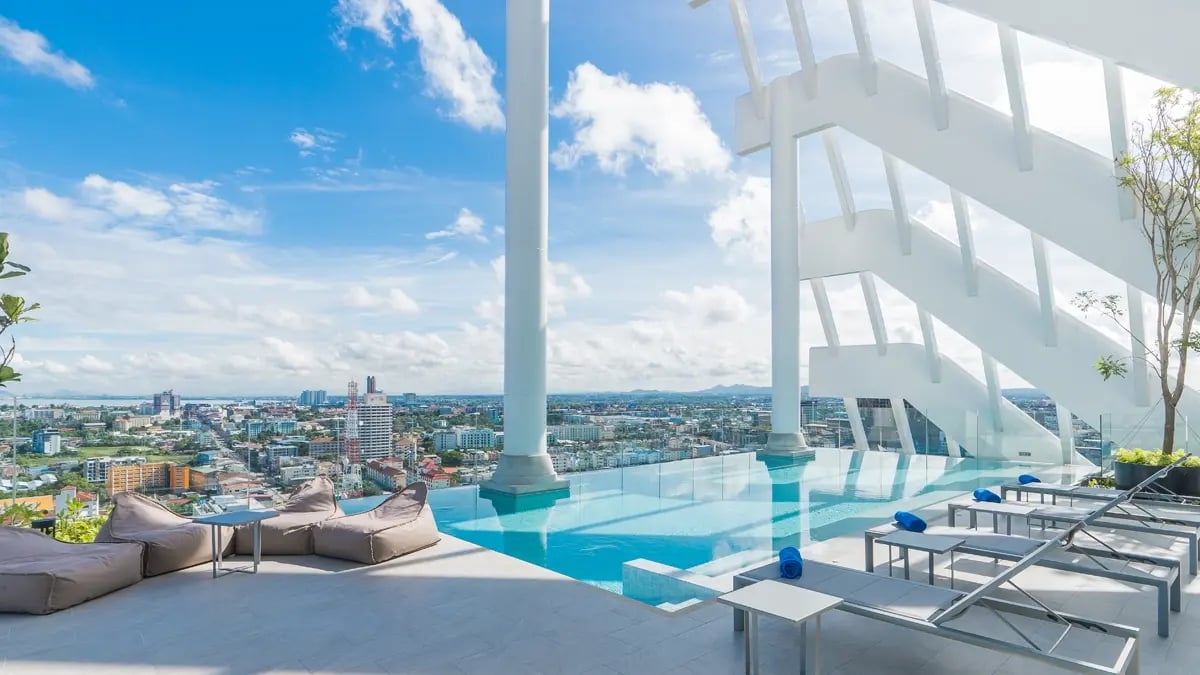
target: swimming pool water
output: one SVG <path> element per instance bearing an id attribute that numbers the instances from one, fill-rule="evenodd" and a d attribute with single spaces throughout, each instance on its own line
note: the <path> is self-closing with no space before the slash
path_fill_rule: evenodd
<path id="1" fill-rule="evenodd" d="M 517 509 L 512 499 L 483 494 L 474 486 L 430 491 L 429 499 L 441 531 L 617 593 L 622 592 L 622 564 L 640 558 L 680 568 L 690 568 L 738 553 L 740 558 L 770 557 L 783 546 L 799 546 L 859 531 L 891 519 L 897 509 L 913 510 L 1010 479 L 1030 469 L 1029 465 L 965 458 L 817 449 L 815 458 L 796 461 L 764 458 L 748 453 L 566 475 L 570 482 L 569 494 L 522 498 Z M 342 501 L 346 513 L 357 513 L 377 505 L 384 496 Z"/>

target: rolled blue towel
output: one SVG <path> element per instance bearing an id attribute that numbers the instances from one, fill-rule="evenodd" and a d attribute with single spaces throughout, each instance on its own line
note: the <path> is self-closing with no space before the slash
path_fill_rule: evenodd
<path id="1" fill-rule="evenodd" d="M 1027 485 L 1033 483 L 1038 483 L 1042 482 L 1039 478 L 1033 475 L 1029 474 L 1022 474 L 1018 476 L 1018 483 L 1022 485 Z"/>
<path id="2" fill-rule="evenodd" d="M 979 488 L 974 491 L 973 496 L 976 502 L 984 502 L 1001 503 L 1002 499 L 999 495 L 985 488 Z"/>
<path id="3" fill-rule="evenodd" d="M 794 547 L 786 547 L 779 551 L 779 565 L 781 578 L 794 579 L 800 577 L 803 572 L 803 561 L 800 553 L 798 549 Z"/>
<path id="4" fill-rule="evenodd" d="M 894 519 L 899 527 L 904 530 L 912 532 L 920 533 L 925 531 L 927 524 L 924 520 L 915 514 L 907 511 L 899 511 L 894 514 Z"/>

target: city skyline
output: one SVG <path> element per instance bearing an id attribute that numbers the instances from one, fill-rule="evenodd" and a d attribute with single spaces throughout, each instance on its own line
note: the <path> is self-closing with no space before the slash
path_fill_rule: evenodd
<path id="1" fill-rule="evenodd" d="M 424 393 L 500 392 L 502 341 L 503 8 L 461 1 L 421 3 L 420 17 L 404 2 L 331 1 L 296 13 L 252 6 L 234 23 L 214 9 L 191 31 L 149 31 L 118 40 L 132 9 L 118 6 L 55 11 L 54 3 L 8 9 L 0 21 L 0 81 L 7 91 L 0 134 L 0 227 L 12 233 L 14 255 L 35 270 L 12 286 L 43 305 L 39 323 L 22 326 L 16 392 L 77 391 L 144 392 L 165 383 L 201 395 L 229 392 L 233 380 L 276 392 L 339 386 L 351 373 L 367 371 Z M 731 154 L 732 98 L 746 88 L 733 37 L 723 12 L 692 12 L 680 3 L 626 2 L 619 13 L 564 3 L 556 5 L 551 57 L 551 261 L 549 380 L 551 392 L 696 390 L 717 384 L 768 384 L 767 182 L 765 157 L 737 158 Z M 1033 123 L 1108 154 L 1099 63 L 1034 38 L 1022 39 Z M 939 5 L 933 7 L 950 85 L 990 105 L 1007 106 L 994 32 L 987 23 Z M 979 256 L 1029 287 L 1028 251 L 1013 224 L 972 203 Z M 788 18 L 773 2 L 748 7 L 767 77 L 797 67 Z M 915 72 L 924 71 L 910 12 L 867 7 L 879 55 Z M 810 223 L 838 213 L 819 139 L 801 142 L 801 198 Z M 859 205 L 867 209 L 887 202 L 878 155 L 863 142 L 839 131 Z M 942 235 L 954 238 L 953 218 L 945 187 L 903 166 L 911 209 Z M 829 280 L 830 295 L 845 345 L 872 341 L 855 278 Z M 854 50 L 843 2 L 810 2 L 818 57 Z M 1059 304 L 1080 288 L 1109 289 L 1113 281 L 1053 246 Z M 891 339 L 910 342 L 918 332 L 912 303 L 881 282 L 879 290 Z M 949 330 L 939 330 L 942 350 L 979 376 L 977 349 Z M 1140 118 L 1154 82 L 1127 72 L 1131 119 Z M 824 344 L 810 295 L 805 291 L 801 337 L 806 347 Z M 205 34 L 216 34 L 251 58 L 207 54 Z M 673 23 L 695 42 L 658 41 L 654 27 Z M 266 21 L 291 39 L 265 44 L 257 27 Z M 166 7 L 153 17 L 167 28 L 184 18 Z M 617 17 L 646 30 L 615 31 Z M 1001 368 L 1005 385 L 1024 384 Z M 260 87 L 233 87 L 244 76 Z"/>

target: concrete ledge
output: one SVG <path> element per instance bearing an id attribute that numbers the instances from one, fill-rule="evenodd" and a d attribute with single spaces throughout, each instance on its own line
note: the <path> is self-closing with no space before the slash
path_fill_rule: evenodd
<path id="1" fill-rule="evenodd" d="M 652 604 L 666 611 L 678 611 L 692 607 L 702 601 L 732 590 L 732 577 L 718 579 L 690 571 L 644 559 L 637 559 L 622 564 L 623 594 L 627 597 Z"/>

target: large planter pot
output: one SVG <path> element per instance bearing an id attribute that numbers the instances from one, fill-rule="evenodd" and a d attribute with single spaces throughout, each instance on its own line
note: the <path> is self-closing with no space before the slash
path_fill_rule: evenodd
<path id="1" fill-rule="evenodd" d="M 1166 487 L 1173 492 L 1183 495 L 1200 497 L 1200 467 L 1177 467 L 1169 472 L 1164 481 Z"/>
<path id="2" fill-rule="evenodd" d="M 1114 478 L 1116 489 L 1125 490 L 1140 484 L 1162 468 L 1161 466 L 1115 462 L 1114 467 Z M 1165 480 L 1161 478 L 1154 484 L 1170 489 Z"/>

